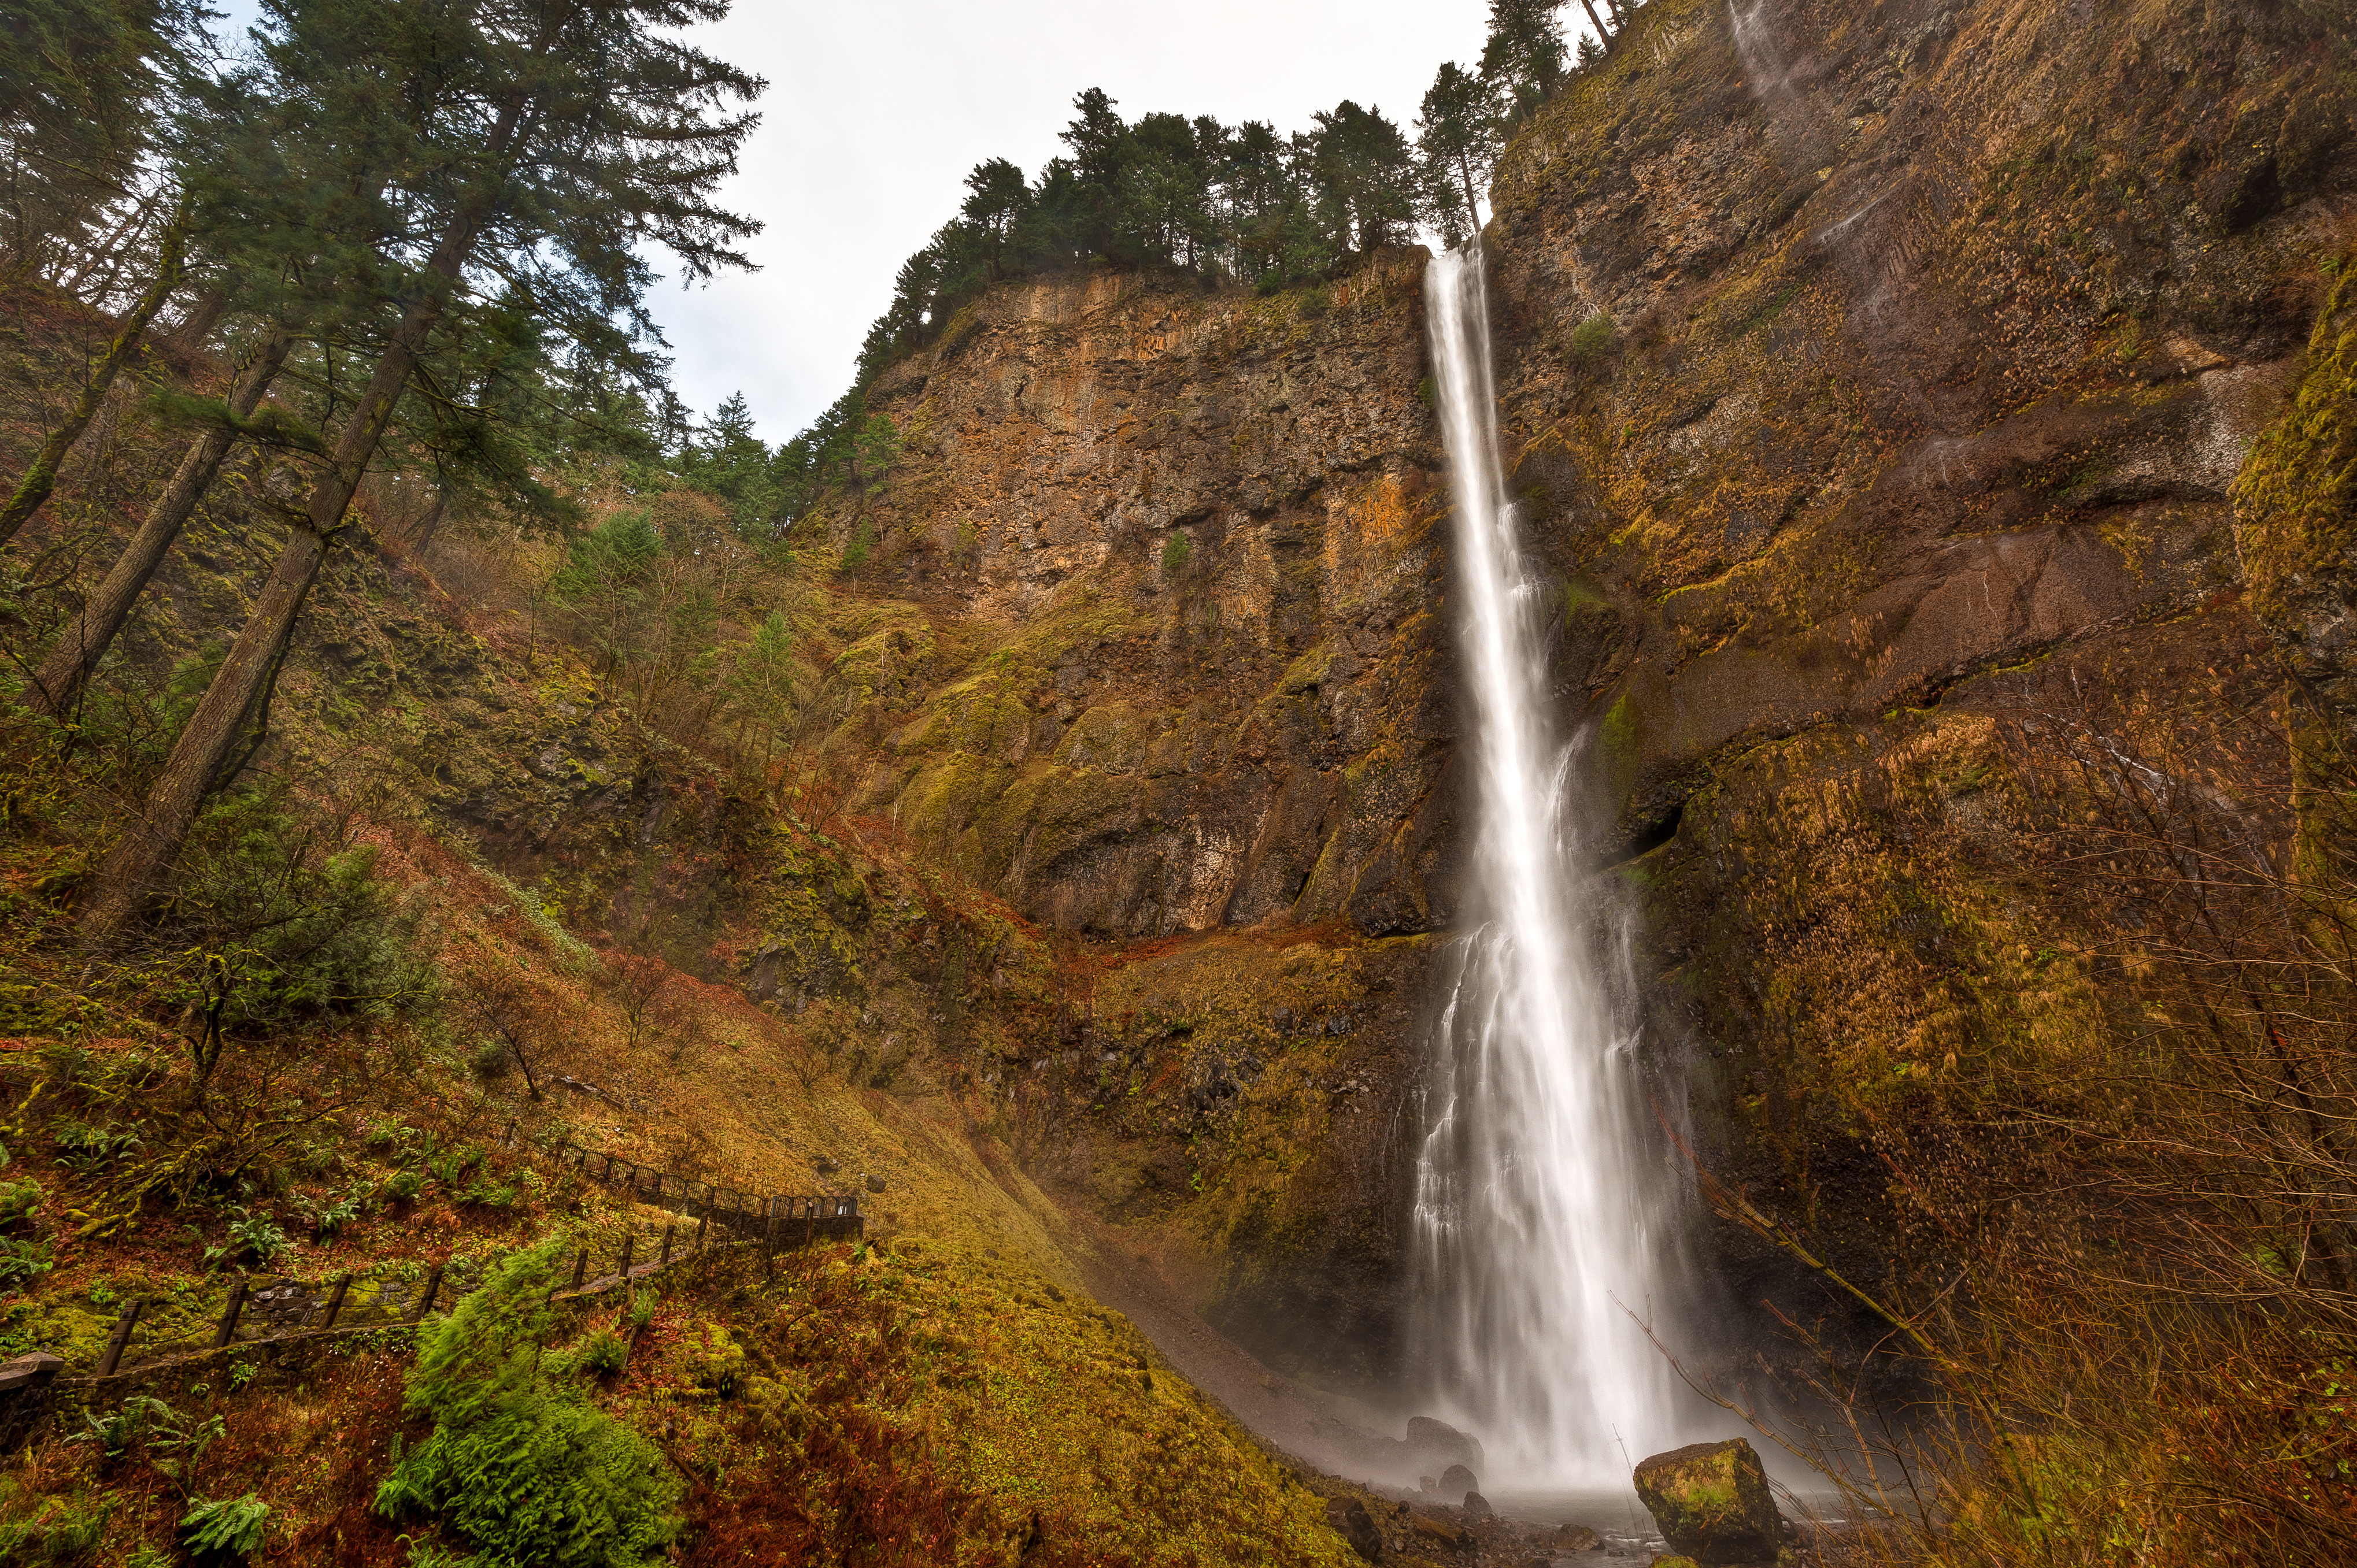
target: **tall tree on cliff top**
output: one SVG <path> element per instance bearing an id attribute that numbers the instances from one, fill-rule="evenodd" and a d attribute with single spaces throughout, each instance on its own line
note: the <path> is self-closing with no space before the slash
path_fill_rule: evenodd
<path id="1" fill-rule="evenodd" d="M 1526 113 L 1559 88 L 1567 71 L 1566 42 L 1556 17 L 1562 0 L 1491 0 L 1489 34 L 1480 61 L 1481 81 L 1503 94 L 1515 118 Z"/>
<path id="2" fill-rule="evenodd" d="M 984 235 L 987 248 L 989 275 L 994 282 L 1000 275 L 1005 247 L 1016 222 L 1028 203 L 1031 195 L 1019 167 L 1006 159 L 994 158 L 975 166 L 964 181 L 969 193 L 960 215 Z"/>
<path id="3" fill-rule="evenodd" d="M 710 204 L 712 188 L 731 171 L 754 117 L 724 107 L 754 97 L 764 84 L 680 40 L 677 31 L 726 16 L 726 0 L 275 0 L 274 17 L 285 38 L 299 35 L 318 12 L 330 25 L 418 27 L 434 40 L 456 91 L 441 95 L 432 118 L 410 126 L 422 156 L 409 189 L 419 217 L 419 243 L 399 261 L 390 301 L 398 307 L 367 382 L 338 429 L 328 457 L 247 623 L 180 736 L 144 808 L 94 878 L 81 914 L 83 944 L 102 948 L 120 939 L 176 860 L 199 809 L 248 727 L 262 714 L 297 618 L 362 476 L 440 322 L 489 256 L 491 269 L 605 303 L 608 319 L 643 320 L 642 295 L 653 275 L 640 251 L 651 243 L 670 249 L 692 276 L 747 262 L 731 246 L 755 225 Z M 396 92 L 385 102 L 388 121 L 404 107 Z"/>
<path id="4" fill-rule="evenodd" d="M 1082 253 L 1117 261 L 1128 260 L 1131 194 L 1127 185 L 1131 147 L 1128 129 L 1115 110 L 1115 102 L 1102 89 L 1091 88 L 1077 96 L 1073 104 L 1080 113 L 1059 136 L 1071 150 L 1071 165 L 1074 174 L 1072 228 Z"/>
<path id="5" fill-rule="evenodd" d="M 1480 223 L 1476 184 L 1486 186 L 1504 140 L 1499 126 L 1500 94 L 1491 84 L 1452 62 L 1443 64 L 1421 102 L 1417 145 L 1428 174 L 1428 186 L 1438 227 L 1453 236 L 1479 234 Z"/>
<path id="6" fill-rule="evenodd" d="M 1414 224 L 1417 179 L 1415 161 L 1401 130 L 1375 109 L 1364 109 L 1347 99 L 1331 112 L 1317 113 L 1310 138 L 1309 176 L 1316 188 L 1318 216 L 1339 254 L 1364 256 L 1383 245 L 1405 239 Z"/>

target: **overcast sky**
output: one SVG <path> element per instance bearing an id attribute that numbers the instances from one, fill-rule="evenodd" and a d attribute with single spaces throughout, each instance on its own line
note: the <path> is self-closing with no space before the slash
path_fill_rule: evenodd
<path id="1" fill-rule="evenodd" d="M 699 416 L 741 389 L 767 442 L 785 441 L 846 389 L 864 331 L 887 305 L 898 265 L 956 211 L 970 167 L 991 156 L 1012 159 L 1031 177 L 1055 154 L 1076 92 L 1101 85 L 1129 120 L 1154 110 L 1269 121 L 1289 133 L 1345 98 L 1378 107 L 1409 134 L 1422 94 L 1443 59 L 1475 64 L 1487 29 L 1487 0 L 1199 0 L 1178 5 L 1100 0 L 737 0 L 733 16 L 698 38 L 705 48 L 769 80 L 762 120 L 722 201 L 767 225 L 748 248 L 761 268 L 683 293 L 675 280 L 661 285 L 651 304 L 675 351 L 674 385 Z M 251 0 L 228 0 L 231 27 L 251 19 Z"/>

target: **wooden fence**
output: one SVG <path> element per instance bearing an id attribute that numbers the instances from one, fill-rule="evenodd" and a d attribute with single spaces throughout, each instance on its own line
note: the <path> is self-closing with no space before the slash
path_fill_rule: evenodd
<path id="1" fill-rule="evenodd" d="M 627 1190 L 637 1201 L 731 1230 L 740 1236 L 772 1245 L 789 1245 L 822 1238 L 863 1236 L 865 1221 L 855 1195 L 831 1194 L 759 1197 L 726 1186 L 700 1182 L 567 1142 L 559 1144 L 554 1154 L 560 1167 L 575 1169 L 592 1181 Z"/>
<path id="2" fill-rule="evenodd" d="M 823 1239 L 860 1238 L 866 1226 L 856 1196 L 829 1194 L 759 1197 L 725 1186 L 694 1181 L 567 1142 L 554 1151 L 556 1163 L 603 1185 L 622 1187 L 639 1201 L 695 1220 L 692 1235 L 681 1237 L 677 1224 L 667 1225 L 641 1256 L 636 1229 L 625 1235 L 610 1272 L 591 1275 L 592 1249 L 578 1249 L 569 1283 L 552 1299 L 583 1298 L 626 1286 L 696 1256 L 727 1237 L 767 1252 Z M 59 1382 L 78 1385 L 150 1372 L 162 1367 L 239 1347 L 418 1325 L 438 1302 L 455 1303 L 473 1289 L 472 1281 L 447 1279 L 447 1264 L 433 1265 L 412 1298 L 405 1280 L 371 1282 L 356 1301 L 352 1273 L 324 1282 L 238 1279 L 210 1337 L 193 1336 L 146 1348 L 151 1354 L 130 1367 L 121 1365 L 147 1301 L 135 1297 L 124 1305 L 94 1372 L 58 1377 Z M 64 1363 L 45 1356 L 39 1381 L 59 1374 Z"/>

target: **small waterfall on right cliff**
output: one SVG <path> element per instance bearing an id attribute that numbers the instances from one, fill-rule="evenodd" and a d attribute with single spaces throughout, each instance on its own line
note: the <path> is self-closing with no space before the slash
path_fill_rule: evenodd
<path id="1" fill-rule="evenodd" d="M 1498 1483 L 1522 1488 L 1625 1484 L 1629 1462 L 1674 1438 L 1669 1369 L 1620 1306 L 1649 1314 L 1663 1238 L 1666 1175 L 1649 1151 L 1631 1046 L 1587 942 L 1576 898 L 1577 831 L 1564 807 L 1578 760 L 1555 736 L 1544 707 L 1544 583 L 1525 564 L 1500 459 L 1483 268 L 1478 245 L 1433 260 L 1426 280 L 1431 348 L 1454 506 L 1458 631 L 1471 703 L 1476 831 L 1467 913 L 1480 924 L 1455 945 L 1456 971 L 1438 1026 L 1415 1208 L 1415 1357 L 1428 1369 L 1440 1413 L 1480 1437 Z"/>

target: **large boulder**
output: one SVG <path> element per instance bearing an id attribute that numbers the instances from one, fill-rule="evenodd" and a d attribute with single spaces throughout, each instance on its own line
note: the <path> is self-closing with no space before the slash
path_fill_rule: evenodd
<path id="1" fill-rule="evenodd" d="M 1326 1512 L 1328 1521 L 1365 1561 L 1374 1563 L 1378 1558 L 1383 1545 L 1381 1531 L 1362 1502 L 1353 1497 L 1338 1497 L 1327 1500 Z"/>
<path id="2" fill-rule="evenodd" d="M 1466 1494 L 1478 1491 L 1479 1480 L 1475 1473 L 1462 1464 L 1451 1465 L 1439 1478 L 1438 1491 L 1443 1499 L 1453 1504 L 1460 1502 Z"/>
<path id="3" fill-rule="evenodd" d="M 1778 1556 L 1781 1522 L 1758 1454 L 1745 1439 L 1695 1444 L 1649 1457 L 1635 1466 L 1634 1485 L 1673 1553 L 1692 1558 L 1709 1568 L 1719 1565 L 1774 1563 Z"/>
<path id="4" fill-rule="evenodd" d="M 1421 1463 L 1428 1459 L 1434 1472 L 1450 1465 L 1460 1465 L 1478 1472 L 1485 1466 L 1482 1445 L 1473 1436 L 1433 1417 L 1411 1417 L 1407 1423 L 1405 1443 L 1412 1456 Z"/>

